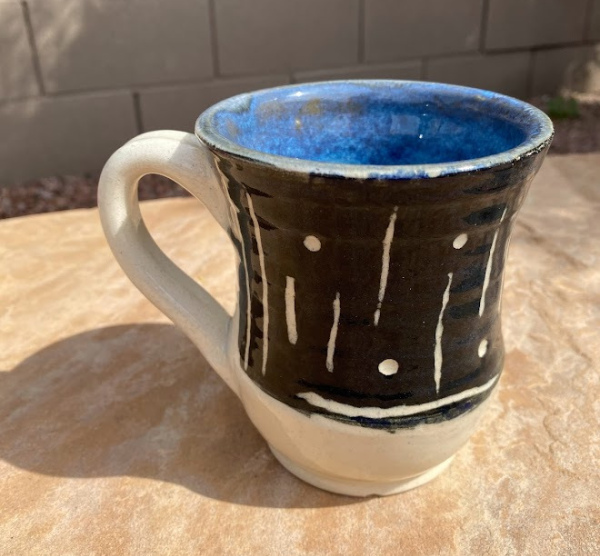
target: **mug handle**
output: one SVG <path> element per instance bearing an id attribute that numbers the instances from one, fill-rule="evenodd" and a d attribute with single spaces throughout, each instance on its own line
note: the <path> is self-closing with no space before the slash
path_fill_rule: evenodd
<path id="1" fill-rule="evenodd" d="M 159 174 L 172 179 L 203 203 L 224 229 L 229 229 L 229 212 L 225 196 L 220 188 L 210 152 L 193 134 L 164 130 L 142 134 L 131 140 L 114 153 L 103 168 L 98 186 L 98 204 L 103 230 L 113 254 L 124 271 L 133 283 L 152 303 L 175 323 L 197 346 L 210 364 L 234 392 L 238 393 L 237 382 L 228 359 L 227 349 L 232 318 L 206 290 L 178 267 L 162 252 L 149 233 L 140 213 L 137 189 L 139 180 L 146 174 Z"/>

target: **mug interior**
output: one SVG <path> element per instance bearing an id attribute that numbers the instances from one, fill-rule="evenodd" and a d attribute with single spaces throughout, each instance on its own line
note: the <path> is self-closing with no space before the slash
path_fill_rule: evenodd
<path id="1" fill-rule="evenodd" d="M 484 158 L 511 151 L 551 136 L 551 127 L 543 113 L 524 102 L 488 91 L 427 82 L 376 81 L 350 81 L 304 84 L 265 90 L 238 96 L 219 103 L 199 117 L 198 128 L 200 137 L 226 150 L 242 149 L 247 158 L 249 153 L 331 164 L 388 166 L 444 164 Z"/>

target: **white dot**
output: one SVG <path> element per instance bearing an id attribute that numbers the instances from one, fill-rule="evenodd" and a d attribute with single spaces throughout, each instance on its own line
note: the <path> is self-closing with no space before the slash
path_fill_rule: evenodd
<path id="1" fill-rule="evenodd" d="M 468 235 L 466 233 L 462 233 L 455 238 L 453 242 L 453 247 L 456 249 L 461 249 L 466 243 L 468 239 Z"/>
<path id="2" fill-rule="evenodd" d="M 489 340 L 485 339 L 480 342 L 478 349 L 478 354 L 480 358 L 483 358 L 487 352 L 488 345 L 488 341 Z"/>
<path id="3" fill-rule="evenodd" d="M 398 370 L 399 366 L 398 362 L 393 359 L 386 359 L 379 364 L 378 369 L 380 373 L 386 376 L 390 376 L 396 374 Z"/>
<path id="4" fill-rule="evenodd" d="M 321 248 L 321 241 L 316 237 L 312 235 L 310 235 L 305 238 L 304 242 L 304 246 L 310 251 L 315 252 L 319 251 Z"/>

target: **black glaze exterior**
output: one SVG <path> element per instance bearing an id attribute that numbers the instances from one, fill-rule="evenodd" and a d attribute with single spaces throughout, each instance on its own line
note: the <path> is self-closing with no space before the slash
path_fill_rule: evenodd
<path id="1" fill-rule="evenodd" d="M 399 180 L 351 179 L 287 171 L 212 149 L 226 195 L 235 209 L 237 223 L 232 223 L 232 238 L 239 255 L 239 342 L 240 364 L 244 369 L 247 335 L 247 303 L 252 306 L 247 373 L 266 393 L 294 408 L 366 426 L 390 430 L 448 419 L 469 411 L 489 395 L 492 389 L 442 407 L 420 411 L 411 416 L 382 419 L 344 416 L 315 407 L 297 395 L 312 391 L 329 400 L 356 407 L 385 408 L 426 404 L 485 384 L 502 371 L 504 352 L 501 330 L 500 305 L 503 272 L 512 224 L 547 150 L 547 143 L 538 151 L 504 166 L 436 178 Z M 393 211 L 397 211 L 389 259 L 389 273 L 378 326 L 374 324 L 382 271 L 383 242 Z M 287 336 L 285 295 L 286 276 L 294 277 L 298 340 L 294 346 Z M 259 243 L 249 205 L 251 201 L 258 224 L 268 287 L 268 353 L 263 375 L 265 313 Z M 439 388 L 436 392 L 434 352 L 442 302 L 452 272 L 448 302 L 442 316 L 443 332 L 440 345 L 443 356 Z M 334 315 L 333 303 L 338 293 L 341 306 L 332 371 L 327 370 L 326 359 Z M 386 359 L 395 359 L 400 367 L 394 375 L 384 377 L 377 366 Z M 494 244 L 483 315 L 479 311 L 486 270 Z M 321 249 L 315 253 L 303 246 L 304 239 L 311 234 L 321 240 Z M 467 242 L 460 250 L 452 246 L 456 236 L 468 234 Z M 480 358 L 477 348 L 487 338 L 487 352 Z M 246 276 L 251 297 L 247 300 Z"/>

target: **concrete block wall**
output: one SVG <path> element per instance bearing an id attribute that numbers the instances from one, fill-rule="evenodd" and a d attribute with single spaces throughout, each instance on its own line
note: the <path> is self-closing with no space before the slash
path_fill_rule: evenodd
<path id="1" fill-rule="evenodd" d="M 98 171 L 112 151 L 139 132 L 162 128 L 192 130 L 196 116 L 215 101 L 244 91 L 294 82 L 348 78 L 430 79 L 487 88 L 523 98 L 553 92 L 572 80 L 597 88 L 585 66 L 597 56 L 596 41 L 600 42 L 600 0 L 319 0 L 5 0 L 0 1 L 0 185 L 49 175 Z"/>

